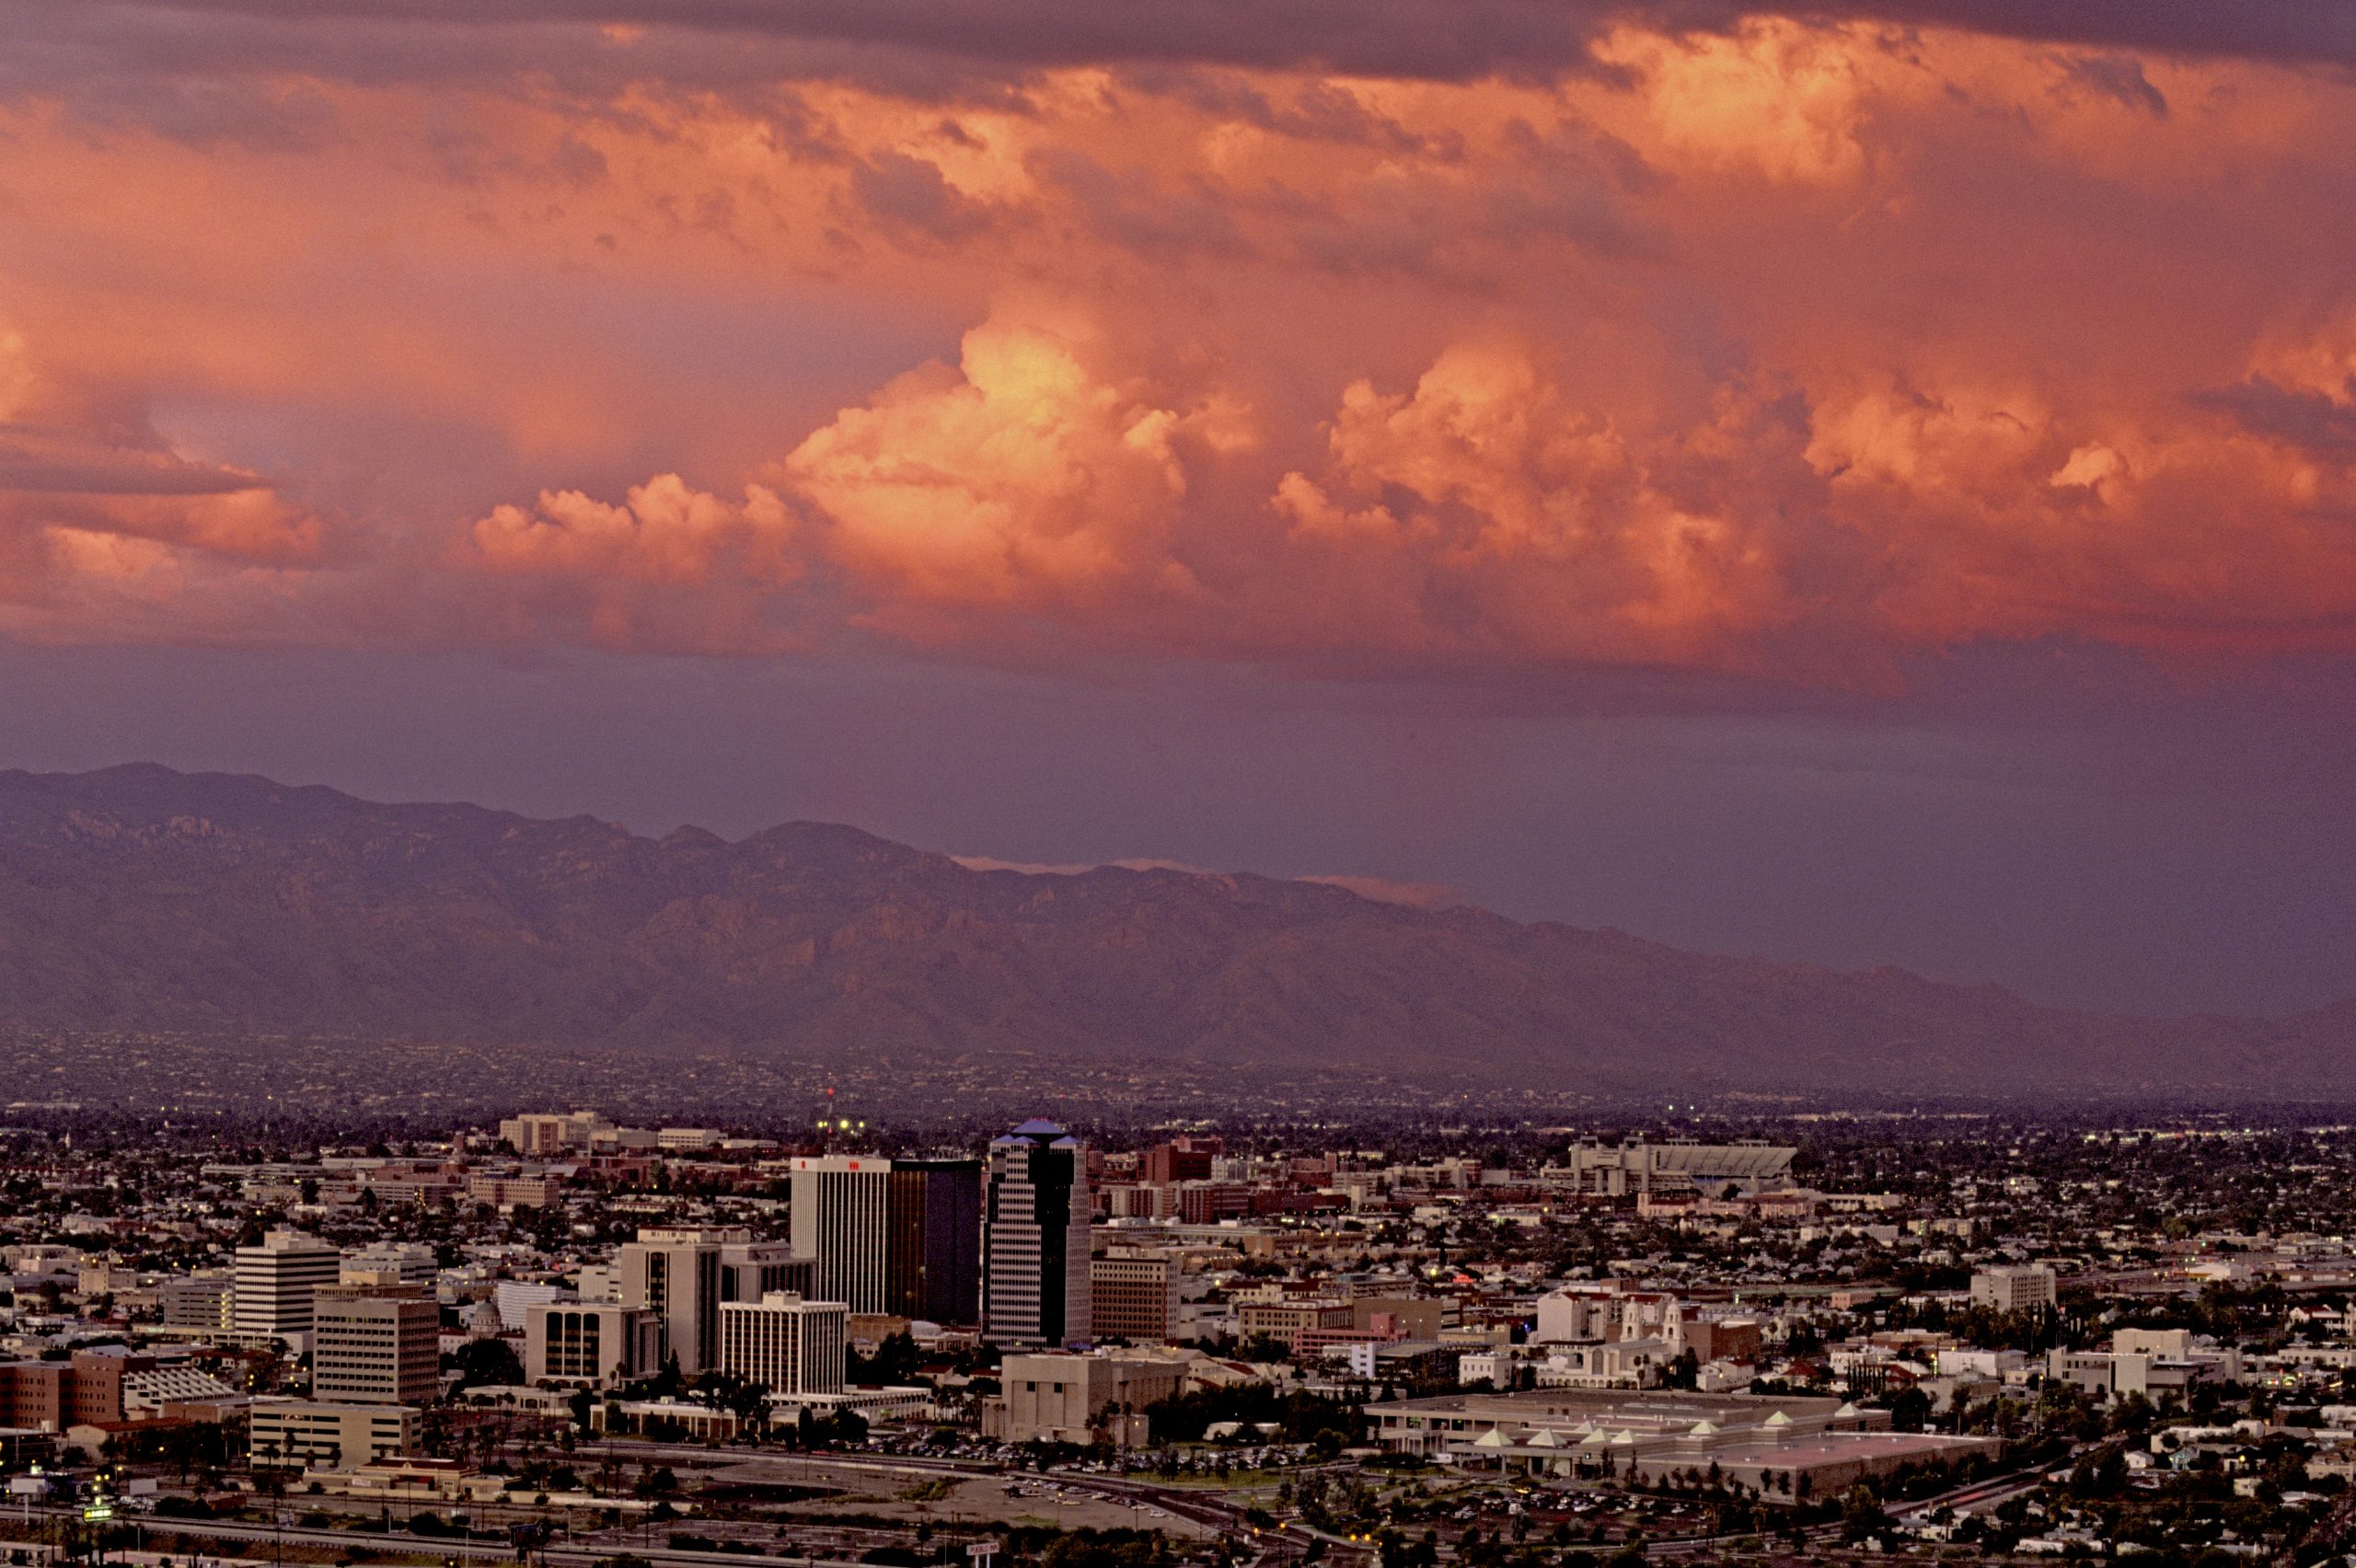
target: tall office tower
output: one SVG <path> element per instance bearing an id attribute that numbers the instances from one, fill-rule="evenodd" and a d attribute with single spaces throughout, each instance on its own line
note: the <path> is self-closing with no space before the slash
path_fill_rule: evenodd
<path id="1" fill-rule="evenodd" d="M 416 1287 L 376 1288 L 341 1285 L 322 1286 L 315 1297 L 313 1397 L 320 1401 L 419 1405 L 433 1399 L 439 1389 L 439 1306 Z"/>
<path id="2" fill-rule="evenodd" d="M 990 1144 L 987 1156 L 982 1239 L 982 1324 L 985 1340 L 996 1344 L 1059 1346 L 1086 1341 L 1091 1335 L 1090 1261 L 1091 1206 L 1083 1149 L 1063 1128 L 1045 1120 L 1031 1120 Z"/>
<path id="3" fill-rule="evenodd" d="M 845 1302 L 852 1312 L 877 1313 L 885 1310 L 890 1160 L 866 1157 L 795 1157 L 792 1165 L 790 1224 L 793 1251 L 815 1260 L 814 1294 L 820 1298 Z"/>
<path id="4" fill-rule="evenodd" d="M 341 1257 L 338 1249 L 306 1234 L 290 1230 L 273 1230 L 259 1245 L 238 1248 L 235 1253 L 232 1325 L 237 1333 L 285 1337 L 306 1335 L 313 1330 L 315 1297 L 319 1287 L 338 1284 Z"/>
<path id="5" fill-rule="evenodd" d="M 810 1301 L 791 1293 L 770 1292 L 755 1301 L 726 1302 L 721 1309 L 720 1369 L 768 1388 L 773 1393 L 791 1395 L 841 1392 L 845 1382 L 848 1309 L 844 1303 Z"/>
<path id="6" fill-rule="evenodd" d="M 890 1180 L 889 1217 L 890 1230 L 886 1310 L 896 1315 L 942 1323 L 964 1324 L 979 1320 L 982 1161 L 973 1159 L 895 1160 Z"/>
<path id="7" fill-rule="evenodd" d="M 792 1164 L 791 1250 L 815 1261 L 814 1297 L 845 1302 L 854 1313 L 880 1313 L 954 1323 L 974 1321 L 977 1307 L 979 1266 L 980 1162 L 973 1159 L 898 1159 L 837 1156 L 797 1158 Z"/>
<path id="8" fill-rule="evenodd" d="M 653 1309 L 663 1325 L 668 1354 L 676 1356 L 681 1371 L 693 1375 L 710 1367 L 717 1350 L 723 1247 L 735 1237 L 727 1231 L 696 1228 L 641 1228 L 637 1240 L 619 1249 L 622 1303 Z"/>

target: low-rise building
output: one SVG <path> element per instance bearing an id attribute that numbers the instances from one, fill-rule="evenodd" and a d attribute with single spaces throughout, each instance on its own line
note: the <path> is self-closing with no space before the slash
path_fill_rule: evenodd
<path id="1" fill-rule="evenodd" d="M 1178 1392 L 1189 1363 L 1174 1358 L 1096 1354 L 1012 1355 L 1001 1366 L 1002 1395 L 984 1407 L 984 1434 L 1012 1444 L 1043 1441 L 1085 1445 L 1103 1437 L 1127 1447 L 1145 1440 L 1144 1423 L 1126 1419 Z"/>
<path id="2" fill-rule="evenodd" d="M 2038 1310 L 2054 1306 L 2057 1299 L 2057 1276 L 2050 1267 L 2038 1264 L 1987 1268 L 1974 1273 L 1969 1283 L 1970 1304 L 2006 1313 Z"/>
<path id="3" fill-rule="evenodd" d="M 526 1308 L 525 1373 L 530 1382 L 613 1387 L 659 1371 L 664 1353 L 663 1323 L 653 1309 L 606 1302 L 549 1302 Z"/>
<path id="4" fill-rule="evenodd" d="M 416 1447 L 418 1412 L 413 1407 L 368 1403 L 342 1403 L 309 1400 L 259 1398 L 250 1406 L 248 1448 L 257 1459 L 324 1463 L 344 1469 L 386 1457 L 408 1453 Z"/>

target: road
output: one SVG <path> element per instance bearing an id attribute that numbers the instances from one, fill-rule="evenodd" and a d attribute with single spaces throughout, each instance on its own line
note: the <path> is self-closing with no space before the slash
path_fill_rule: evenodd
<path id="1" fill-rule="evenodd" d="M 805 1470 L 837 1467 L 930 1478 L 949 1473 L 982 1479 L 1013 1479 L 1029 1474 L 993 1461 L 853 1453 L 830 1453 L 803 1456 L 699 1447 L 619 1439 L 598 1449 L 673 1468 L 733 1468 L 756 1462 Z M 1240 1507 L 1211 1500 L 1200 1492 L 1133 1478 L 1058 1470 L 1039 1477 L 1068 1490 L 1090 1493 L 1123 1507 L 1143 1504 L 1218 1533 L 1250 1533 Z"/>
<path id="2" fill-rule="evenodd" d="M 516 1562 L 516 1549 L 506 1543 L 418 1535 L 406 1530 L 344 1530 L 292 1526 L 280 1528 L 240 1521 L 126 1516 L 116 1522 L 137 1527 L 152 1537 L 167 1535 L 271 1545 L 277 1543 L 325 1546 L 341 1552 L 396 1551 L 438 1557 L 463 1562 Z M 533 1562 L 588 1568 L 625 1551 L 653 1562 L 681 1568 L 710 1568 L 721 1564 L 754 1568 L 763 1564 L 808 1568 L 872 1568 L 857 1562 L 791 1554 L 783 1556 L 676 1550 L 667 1546 L 584 1547 L 554 1544 L 531 1550 Z M 80 1508 L 35 1506 L 31 1515 L 79 1520 Z"/>

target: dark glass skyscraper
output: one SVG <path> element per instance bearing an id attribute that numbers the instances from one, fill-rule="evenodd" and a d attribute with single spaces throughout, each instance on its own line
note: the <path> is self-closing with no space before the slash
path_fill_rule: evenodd
<path id="1" fill-rule="evenodd" d="M 887 1181 L 887 1310 L 902 1316 L 944 1323 L 963 1324 L 976 1321 L 980 1291 L 979 1238 L 982 1205 L 981 1161 L 967 1159 L 895 1159 Z"/>
<path id="2" fill-rule="evenodd" d="M 1087 1341 L 1091 1334 L 1090 1265 L 1091 1204 L 1084 1150 L 1078 1140 L 1052 1122 L 1034 1119 L 991 1143 L 987 1155 L 982 1234 L 984 1338 L 996 1344 L 1057 1346 Z"/>

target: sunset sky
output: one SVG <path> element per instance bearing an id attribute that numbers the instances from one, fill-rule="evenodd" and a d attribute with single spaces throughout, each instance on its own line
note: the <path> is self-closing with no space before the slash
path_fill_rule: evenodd
<path id="1" fill-rule="evenodd" d="M 1284 874 L 1350 874 L 1686 945 L 2004 984 L 2042 1000 L 2141 1010 L 2289 1011 L 2356 990 L 2356 9 L 2291 0 L 1843 0 L 1783 12 L 1684 0 L 0 0 L 0 767 L 77 767 L 136 758 L 667 827 L 826 817 L 956 853 L 1051 864 L 1136 857 Z"/>

